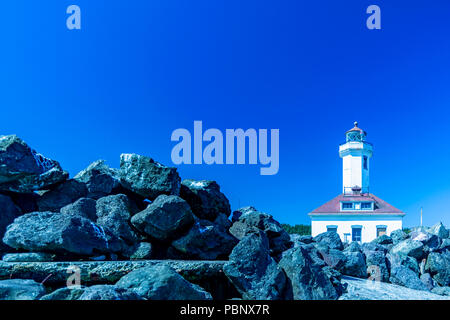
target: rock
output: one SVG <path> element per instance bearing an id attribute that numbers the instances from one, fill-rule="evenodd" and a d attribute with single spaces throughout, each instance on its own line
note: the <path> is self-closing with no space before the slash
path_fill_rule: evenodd
<path id="1" fill-rule="evenodd" d="M 401 254 L 413 257 L 413 258 L 420 259 L 424 254 L 423 247 L 424 247 L 422 242 L 416 240 L 408 239 L 401 242 L 396 245 L 391 249 L 391 253 L 396 254 Z"/>
<path id="2" fill-rule="evenodd" d="M 428 290 L 427 286 L 421 281 L 416 273 L 410 269 L 404 266 L 400 265 L 401 266 L 396 266 L 391 269 L 391 275 L 389 279 L 391 283 L 399 285 L 416 290 Z"/>
<path id="3" fill-rule="evenodd" d="M 165 195 L 160 195 L 156 200 L 149 205 L 146 209 L 138 213 L 132 217 L 131 222 L 135 228 L 157 240 L 164 241 L 179 237 L 183 231 L 187 230 L 194 222 L 194 217 L 188 203 L 180 197 L 173 195 L 169 196 Z"/>
<path id="4" fill-rule="evenodd" d="M 130 260 L 139 260 L 150 259 L 152 256 L 152 247 L 151 243 L 147 242 L 140 242 L 132 247 L 126 255 Z"/>
<path id="5" fill-rule="evenodd" d="M 431 291 L 436 285 L 436 283 L 433 279 L 429 273 L 425 273 L 420 276 L 420 279 L 422 282 L 427 288 L 427 289 Z"/>
<path id="6" fill-rule="evenodd" d="M 390 237 L 392 238 L 394 246 L 400 242 L 407 239 L 408 237 L 408 236 L 403 230 L 399 229 L 392 232 L 391 231 Z"/>
<path id="7" fill-rule="evenodd" d="M 305 244 L 309 244 L 313 242 L 314 242 L 314 240 L 312 236 L 310 235 L 303 235 L 298 238 L 298 241 L 303 243 Z"/>
<path id="8" fill-rule="evenodd" d="M 318 265 L 313 262 L 308 252 L 302 245 L 288 250 L 283 253 L 282 258 L 279 263 L 279 265 L 284 271 L 288 278 L 289 292 L 287 299 L 292 298 L 296 300 L 334 300 L 338 298 L 338 294 L 332 283 L 328 277 Z"/>
<path id="9" fill-rule="evenodd" d="M 358 242 L 352 242 L 343 250 L 346 252 L 362 252 L 361 247 Z"/>
<path id="10" fill-rule="evenodd" d="M 420 270 L 419 269 L 419 265 L 416 259 L 406 255 L 402 254 L 398 254 L 388 253 L 386 256 L 387 259 L 391 268 L 399 266 L 404 266 L 412 270 L 414 273 L 419 274 Z"/>
<path id="11" fill-rule="evenodd" d="M 423 243 L 424 244 L 424 248 L 422 249 L 426 252 L 431 251 L 436 251 L 439 247 L 441 243 L 440 238 L 435 235 L 431 234 L 427 232 L 422 229 L 417 229 L 419 230 L 412 231 L 410 235 L 411 240 L 415 241 L 419 241 Z"/>
<path id="12" fill-rule="evenodd" d="M 447 298 L 428 292 L 429 291 L 416 290 L 393 284 L 373 281 L 371 280 L 359 279 L 346 276 L 342 276 L 342 282 L 347 285 L 347 292 L 342 295 L 338 300 L 446 300 Z"/>
<path id="13" fill-rule="evenodd" d="M 133 213 L 133 207 L 127 196 L 123 194 L 119 194 L 117 195 L 111 195 L 98 199 L 96 203 L 97 221 L 98 225 L 108 229 L 115 236 L 121 239 L 127 244 L 131 245 L 138 241 L 139 237 L 133 229 L 129 221 Z"/>
<path id="14" fill-rule="evenodd" d="M 374 243 L 381 245 L 386 245 L 393 244 L 393 242 L 392 238 L 386 235 L 382 235 L 371 241 Z"/>
<path id="15" fill-rule="evenodd" d="M 363 243 L 361 246 L 361 250 L 363 254 L 367 256 L 367 254 L 373 251 L 379 251 L 385 254 L 387 253 L 387 249 L 382 245 L 371 242 L 367 243 Z"/>
<path id="16" fill-rule="evenodd" d="M 119 252 L 122 248 L 122 243 L 107 230 L 102 227 L 95 224 L 86 218 L 49 212 L 37 212 L 24 215 L 18 218 L 8 227 L 3 240 L 8 245 L 17 249 L 24 249 L 30 251 L 37 251 L 61 253 L 68 252 L 81 255 L 92 255 L 96 252 Z"/>
<path id="17" fill-rule="evenodd" d="M 343 267 L 341 272 L 346 275 L 352 276 L 360 278 L 367 278 L 367 267 L 364 256 L 361 252 L 348 251 L 344 251 L 344 254 L 346 258 L 345 263 Z"/>
<path id="18" fill-rule="evenodd" d="M 34 191 L 43 189 L 61 182 L 68 178 L 68 173 L 63 170 L 57 161 L 46 158 L 32 149 L 22 140 L 13 134 L 8 136 L 0 136 L 0 191 L 8 191 L 22 193 L 29 193 Z"/>
<path id="19" fill-rule="evenodd" d="M 155 266 L 150 266 L 133 271 L 123 277 L 117 282 L 116 286 L 120 288 L 127 289 L 149 300 L 210 300 L 212 299 L 211 295 L 200 287 L 189 282 L 177 273 L 171 268 L 165 265 L 157 265 Z"/>
<path id="20" fill-rule="evenodd" d="M 450 296 L 450 287 L 446 286 L 448 287 L 436 287 L 431 290 L 432 292 L 432 293 L 443 296 Z"/>
<path id="21" fill-rule="evenodd" d="M 188 202 L 193 212 L 198 218 L 213 221 L 216 219 L 219 214 L 224 214 L 228 217 L 231 212 L 231 210 L 229 202 L 225 195 L 221 192 L 218 184 L 214 181 L 203 180 L 199 181 L 191 180 L 182 180 L 180 191 L 180 196 Z"/>
<path id="22" fill-rule="evenodd" d="M 386 259 L 383 251 L 367 251 L 365 255 L 366 255 L 366 263 L 368 272 L 372 278 L 378 281 L 387 282 L 389 279 L 389 270 L 387 266 Z"/>
<path id="23" fill-rule="evenodd" d="M 430 233 L 439 237 L 440 238 L 445 239 L 449 238 L 449 230 L 445 228 L 445 227 L 441 222 L 431 227 L 428 231 Z"/>
<path id="24" fill-rule="evenodd" d="M 133 291 L 121 288 L 111 285 L 97 285 L 85 288 L 83 293 L 81 295 L 78 300 L 144 300 L 140 296 Z"/>
<path id="25" fill-rule="evenodd" d="M 343 245 L 341 240 L 339 236 L 336 232 L 330 231 L 329 232 L 325 232 L 320 234 L 313 238 L 316 243 L 324 244 L 330 248 L 331 249 L 344 250 Z"/>
<path id="26" fill-rule="evenodd" d="M 145 198 L 152 200 L 156 199 L 160 194 L 173 195 L 179 195 L 180 189 L 180 181 L 181 181 L 176 168 L 167 167 L 147 157 L 134 154 L 122 154 L 120 158 L 120 170 L 119 175 L 122 186 L 131 191 Z"/>
<path id="27" fill-rule="evenodd" d="M 15 218 L 19 216 L 21 213 L 18 207 L 13 202 L 10 197 L 0 194 L 0 239 L 2 239 L 5 233 L 7 226 L 13 222 Z M 9 247 L 0 240 L 0 253 L 4 252 L 9 250 Z"/>
<path id="28" fill-rule="evenodd" d="M 77 300 L 81 297 L 85 290 L 85 288 L 79 287 L 65 287 L 56 290 L 48 294 L 41 297 L 40 300 Z"/>
<path id="29" fill-rule="evenodd" d="M 6 192 L 5 195 L 6 195 L 11 198 L 11 199 L 20 210 L 22 214 L 38 211 L 40 211 L 38 207 L 37 202 L 40 197 L 40 195 L 34 192 L 32 193 L 20 193 Z"/>
<path id="30" fill-rule="evenodd" d="M 0 300 L 36 300 L 45 294 L 45 289 L 43 285 L 32 280 L 13 279 L 9 280 L 0 280 Z"/>
<path id="31" fill-rule="evenodd" d="M 104 160 L 97 160 L 91 164 L 85 169 L 78 173 L 73 179 L 85 184 L 87 189 L 87 195 L 89 198 L 98 199 L 106 196 L 112 193 L 119 185 L 118 170 L 113 169 L 106 165 Z"/>
<path id="32" fill-rule="evenodd" d="M 95 222 L 97 220 L 96 205 L 96 201 L 92 199 L 88 198 L 80 198 L 75 202 L 64 207 L 60 211 L 61 213 L 70 215 L 83 217 Z"/>
<path id="33" fill-rule="evenodd" d="M 242 296 L 243 299 L 250 300 L 278 300 L 282 299 L 286 283 L 286 277 L 282 270 L 270 255 L 269 244 L 267 237 L 263 232 L 258 231 L 244 237 L 233 250 L 228 261 L 224 266 L 224 273 Z"/>
<path id="34" fill-rule="evenodd" d="M 36 253 L 31 252 L 29 253 L 17 253 L 5 254 L 2 259 L 3 261 L 8 262 L 42 262 L 53 261 L 54 259 L 54 255 L 47 253 L 38 252 Z"/>
<path id="35" fill-rule="evenodd" d="M 441 246 L 439 248 L 440 251 L 443 252 L 447 250 L 450 250 L 450 239 L 443 239 Z"/>
<path id="36" fill-rule="evenodd" d="M 293 245 L 289 235 L 279 223 L 269 214 L 257 211 L 254 207 L 245 207 L 234 212 L 232 220 L 234 222 L 229 231 L 234 236 L 239 240 L 244 238 L 245 236 L 258 230 L 264 231 L 269 240 L 269 244 L 272 256 L 275 256 L 288 249 Z"/>
<path id="37" fill-rule="evenodd" d="M 436 282 L 441 286 L 450 286 L 450 252 L 448 251 L 444 253 L 431 252 L 428 256 L 425 267 L 425 271 L 431 274 Z"/>
<path id="38" fill-rule="evenodd" d="M 332 268 L 338 271 L 342 271 L 341 270 L 344 266 L 346 262 L 346 257 L 341 251 L 334 249 L 331 249 L 327 250 L 318 250 L 322 258 L 326 264 L 327 265 Z"/>
<path id="39" fill-rule="evenodd" d="M 192 227 L 186 235 L 172 242 L 173 247 L 188 257 L 194 259 L 214 260 L 228 257 L 234 247 L 238 242 L 238 240 L 224 231 L 216 225 L 206 220 L 198 220 Z"/>
<path id="40" fill-rule="evenodd" d="M 325 274 L 330 280 L 330 281 L 335 289 L 338 296 L 341 296 L 346 290 L 346 285 L 343 285 L 341 281 L 342 276 L 340 272 L 329 266 L 327 266 L 322 269 Z"/>
<path id="41" fill-rule="evenodd" d="M 65 206 L 73 203 L 77 200 L 81 198 L 86 196 L 87 190 L 85 184 L 79 182 L 75 180 L 71 179 L 64 182 L 55 187 L 54 189 L 43 192 L 40 198 L 37 199 L 37 204 L 40 211 L 46 211 L 59 212 L 61 208 Z"/>
<path id="42" fill-rule="evenodd" d="M 228 219 L 227 215 L 223 214 L 218 214 L 217 218 L 214 220 L 214 224 L 218 225 L 222 230 L 227 231 L 229 230 L 232 224 L 230 220 Z"/>

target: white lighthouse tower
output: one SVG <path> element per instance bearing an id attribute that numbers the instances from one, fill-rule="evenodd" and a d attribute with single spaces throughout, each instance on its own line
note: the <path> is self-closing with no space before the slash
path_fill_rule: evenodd
<path id="1" fill-rule="evenodd" d="M 343 195 L 366 193 L 369 193 L 369 179 L 370 159 L 372 155 L 372 145 L 366 141 L 366 132 L 359 128 L 357 122 L 353 122 L 355 127 L 346 132 L 346 143 L 339 145 L 339 154 L 343 161 Z"/>

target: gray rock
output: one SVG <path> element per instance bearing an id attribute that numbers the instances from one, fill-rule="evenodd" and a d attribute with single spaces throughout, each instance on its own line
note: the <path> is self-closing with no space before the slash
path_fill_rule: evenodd
<path id="1" fill-rule="evenodd" d="M 330 249 L 328 250 L 318 250 L 323 260 L 326 264 L 328 266 L 338 271 L 341 271 L 344 266 L 346 262 L 346 257 L 343 252 L 336 249 Z"/>
<path id="2" fill-rule="evenodd" d="M 393 244 L 393 242 L 392 238 L 387 235 L 382 235 L 371 241 L 374 243 L 382 245 L 386 245 Z"/>
<path id="3" fill-rule="evenodd" d="M 45 294 L 45 289 L 43 285 L 32 280 L 13 279 L 9 280 L 0 280 L 0 300 L 36 300 Z"/>
<path id="4" fill-rule="evenodd" d="M 341 283 L 342 275 L 340 272 L 329 266 L 327 266 L 322 269 L 325 274 L 330 280 L 330 281 L 335 289 L 338 296 L 341 296 L 345 291 L 346 293 L 346 285 Z"/>
<path id="5" fill-rule="evenodd" d="M 391 268 L 399 266 L 403 266 L 407 267 L 413 271 L 414 273 L 419 274 L 420 270 L 419 269 L 419 265 L 416 259 L 406 255 L 402 254 L 398 254 L 388 253 L 386 256 L 387 259 Z"/>
<path id="6" fill-rule="evenodd" d="M 129 252 L 127 252 L 125 256 L 129 258 L 131 260 L 142 260 L 149 259 L 153 256 L 152 255 L 153 252 L 151 243 L 147 242 L 141 242 L 137 244 L 130 248 Z"/>
<path id="7" fill-rule="evenodd" d="M 439 253 L 433 252 L 429 254 L 426 263 L 425 267 L 425 271 L 431 274 L 436 282 L 441 286 L 450 286 L 450 252 L 446 251 L 445 253 Z"/>
<path id="8" fill-rule="evenodd" d="M 224 266 L 224 272 L 242 296 L 243 299 L 250 300 L 277 300 L 282 299 L 286 283 L 286 277 L 282 270 L 270 255 L 269 244 L 267 237 L 263 232 L 257 231 L 244 237 L 233 250 L 228 261 Z"/>
<path id="9" fill-rule="evenodd" d="M 114 190 L 118 188 L 119 184 L 118 171 L 115 169 L 113 169 L 106 165 L 104 160 L 97 160 L 91 164 L 85 169 L 78 173 L 74 178 L 74 180 L 81 182 L 85 184 L 87 189 L 87 196 L 90 198 L 97 199 L 111 194 Z"/>
<path id="10" fill-rule="evenodd" d="M 8 227 L 3 240 L 8 245 L 17 249 L 24 249 L 30 251 L 63 253 L 66 252 L 83 255 L 92 255 L 96 252 L 117 252 L 122 250 L 122 243 L 107 230 L 100 226 L 85 218 L 49 212 L 37 212 L 24 215 L 18 218 Z"/>
<path id="11" fill-rule="evenodd" d="M 425 286 L 427 287 L 427 289 L 431 291 L 437 284 L 436 283 L 433 279 L 429 273 L 425 273 L 420 276 L 420 279 Z"/>
<path id="12" fill-rule="evenodd" d="M 361 252 L 356 251 L 344 251 L 344 254 L 346 258 L 344 267 L 343 267 L 341 272 L 346 275 L 352 276 L 360 278 L 367 278 L 367 267 L 364 256 Z"/>
<path id="13" fill-rule="evenodd" d="M 145 198 L 152 200 L 156 199 L 160 194 L 175 195 L 179 195 L 181 181 L 176 168 L 167 167 L 147 157 L 134 154 L 122 154 L 120 158 L 120 170 L 119 175 L 122 186 L 131 191 Z"/>
<path id="14" fill-rule="evenodd" d="M 386 282 L 389 280 L 389 270 L 386 262 L 386 258 L 383 251 L 367 251 L 365 255 L 366 255 L 366 264 L 368 269 L 368 273 L 370 273 L 373 278 L 379 281 Z"/>
<path id="15" fill-rule="evenodd" d="M 150 266 L 133 271 L 120 279 L 116 285 L 119 288 L 126 289 L 135 293 L 149 300 L 210 300 L 212 299 L 211 295 L 200 287 L 189 282 L 177 273 L 171 268 L 165 265 L 157 265 L 155 266 Z"/>
<path id="16" fill-rule="evenodd" d="M 343 250 L 346 252 L 362 252 L 361 247 L 358 242 L 353 242 L 349 243 L 347 247 Z"/>
<path id="17" fill-rule="evenodd" d="M 418 229 L 416 230 L 411 232 L 410 236 L 411 240 L 419 241 L 423 243 L 424 245 L 424 249 L 423 247 L 424 252 L 434 251 L 438 250 L 441 243 L 441 241 L 439 237 L 430 233 L 429 233 L 423 229 Z"/>
<path id="18" fill-rule="evenodd" d="M 408 236 L 403 230 L 399 229 L 392 232 L 391 231 L 390 237 L 392 238 L 394 246 L 400 242 L 407 239 L 408 237 Z"/>
<path id="19" fill-rule="evenodd" d="M 387 251 L 386 247 L 384 246 L 376 243 L 370 242 L 368 243 L 363 243 L 361 246 L 361 250 L 363 254 L 367 256 L 368 254 L 369 253 L 373 251 L 379 251 L 386 255 Z"/>
<path id="20" fill-rule="evenodd" d="M 61 208 L 60 212 L 63 214 L 66 214 L 74 216 L 78 216 L 83 217 L 95 222 L 97 220 L 96 205 L 96 201 L 92 199 L 88 198 L 81 198 L 73 203 Z"/>
<path id="21" fill-rule="evenodd" d="M 436 287 L 431 290 L 432 292 L 432 293 L 443 296 L 450 296 L 450 287 L 446 286 L 448 287 Z"/>
<path id="22" fill-rule="evenodd" d="M 303 235 L 298 238 L 298 241 L 303 243 L 305 244 L 309 244 L 313 242 L 314 240 L 312 236 L 310 235 Z"/>
<path id="23" fill-rule="evenodd" d="M 344 248 L 341 240 L 338 234 L 335 232 L 329 231 L 331 232 L 325 232 L 320 234 L 315 237 L 314 236 L 314 241 L 317 243 L 323 244 L 327 246 L 331 249 L 343 250 Z"/>
<path id="24" fill-rule="evenodd" d="M 180 196 L 188 202 L 194 214 L 201 219 L 204 219 L 214 221 L 219 214 L 224 214 L 228 217 L 231 212 L 231 210 L 229 202 L 225 195 L 220 190 L 220 186 L 215 181 L 203 180 L 197 181 L 188 179 L 182 181 L 180 191 Z"/>
<path id="25" fill-rule="evenodd" d="M 445 239 L 449 238 L 449 230 L 445 228 L 445 226 L 440 222 L 433 226 L 428 230 L 428 232 L 439 237 L 440 238 Z"/>
<path id="26" fill-rule="evenodd" d="M 134 291 L 121 288 L 111 285 L 96 285 L 94 286 L 85 288 L 83 293 L 81 295 L 78 300 L 143 300 L 142 297 L 135 293 Z"/>
<path id="27" fill-rule="evenodd" d="M 53 261 L 54 259 L 54 255 L 48 253 L 44 253 L 40 252 L 35 253 L 29 252 L 31 253 L 15 253 L 5 254 L 2 259 L 3 261 L 8 262 L 44 262 Z"/>
<path id="28" fill-rule="evenodd" d="M 54 189 L 43 192 L 40 198 L 37 199 L 37 204 L 40 211 L 44 211 L 59 212 L 63 207 L 73 203 L 77 200 L 81 198 L 86 196 L 87 192 L 86 186 L 82 183 L 72 179 L 64 182 L 55 187 Z"/>
<path id="29" fill-rule="evenodd" d="M 188 203 L 180 197 L 173 195 L 169 196 L 165 195 L 160 195 L 156 200 L 149 205 L 146 209 L 138 213 L 132 217 L 131 222 L 135 228 L 157 240 L 164 241 L 179 237 L 183 231 L 187 230 L 194 222 L 194 217 Z"/>
<path id="30" fill-rule="evenodd" d="M 404 266 L 400 265 L 392 268 L 390 278 L 389 277 L 390 282 L 399 285 L 416 290 L 425 290 L 425 291 L 429 290 L 425 284 L 421 281 L 416 273 L 410 269 Z"/>
<path id="31" fill-rule="evenodd" d="M 214 224 L 218 225 L 222 230 L 227 231 L 229 230 L 232 224 L 230 220 L 228 219 L 227 215 L 220 213 L 214 221 Z"/>
<path id="32" fill-rule="evenodd" d="M 234 247 L 239 242 L 236 238 L 223 231 L 221 228 L 207 220 L 198 220 L 192 227 L 186 235 L 172 242 L 172 246 L 189 258 L 196 259 L 214 260 L 228 257 Z"/>
<path id="33" fill-rule="evenodd" d="M 40 197 L 40 195 L 39 194 L 35 192 L 31 193 L 18 193 L 9 192 L 4 194 L 6 195 L 11 198 L 11 199 L 20 210 L 22 214 L 38 211 L 39 211 L 38 204 L 37 206 L 37 201 Z"/>
<path id="34" fill-rule="evenodd" d="M 331 281 L 321 268 L 313 262 L 308 252 L 302 245 L 288 250 L 283 253 L 282 258 L 279 263 L 279 265 L 284 271 L 288 278 L 288 284 L 290 288 L 287 298 L 292 298 L 296 300 L 334 300 L 338 298 L 338 294 Z"/>
<path id="35" fill-rule="evenodd" d="M 279 223 L 269 214 L 257 211 L 254 207 L 245 207 L 234 212 L 232 220 L 233 224 L 230 228 L 230 233 L 238 239 L 243 239 L 245 236 L 258 230 L 264 231 L 269 240 L 269 244 L 272 256 L 275 256 L 288 249 L 293 245 L 289 235 Z"/>
<path id="36" fill-rule="evenodd" d="M 7 191 L 23 193 L 29 193 L 34 191 L 43 189 L 61 182 L 67 179 L 68 173 L 62 170 L 61 166 L 57 161 L 46 158 L 32 149 L 22 140 L 13 134 L 6 136 L 0 136 L 0 191 Z"/>
<path id="37" fill-rule="evenodd" d="M 8 196 L 2 195 L 0 193 L 0 239 L 2 239 L 5 233 L 7 226 L 11 224 L 14 220 L 17 217 L 21 214 L 20 210 Z M 0 240 L 0 253 L 4 252 L 9 250 L 9 247 Z"/>
<path id="38" fill-rule="evenodd" d="M 41 297 L 40 300 L 77 300 L 81 297 L 85 290 L 85 288 L 79 287 L 65 287 L 56 290 L 48 294 Z"/>
<path id="39" fill-rule="evenodd" d="M 439 248 L 440 251 L 443 252 L 447 250 L 450 250 L 450 239 L 443 239 L 443 240 L 440 247 Z"/>
<path id="40" fill-rule="evenodd" d="M 401 242 L 400 242 L 391 249 L 391 253 L 396 254 L 401 254 L 413 257 L 413 258 L 420 259 L 423 257 L 424 253 L 423 248 L 424 246 L 422 242 L 416 240 L 408 239 Z"/>
<path id="41" fill-rule="evenodd" d="M 119 194 L 117 195 L 111 195 L 98 199 L 96 204 L 97 220 L 97 224 L 107 229 L 117 237 L 121 239 L 126 243 L 130 245 L 138 241 L 139 237 L 133 229 L 129 221 L 133 213 L 133 207 L 127 196 L 123 194 Z"/>

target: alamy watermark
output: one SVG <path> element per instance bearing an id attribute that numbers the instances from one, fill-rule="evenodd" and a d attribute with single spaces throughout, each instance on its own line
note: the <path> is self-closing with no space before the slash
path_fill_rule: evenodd
<path id="1" fill-rule="evenodd" d="M 203 133 L 203 125 L 202 121 L 194 121 L 193 136 L 189 130 L 181 128 L 174 130 L 171 136 L 171 141 L 178 142 L 173 148 L 171 154 L 172 162 L 177 165 L 182 164 L 195 164 L 199 165 L 204 163 L 210 165 L 214 164 L 241 165 L 245 164 L 248 157 L 248 164 L 255 165 L 259 163 L 262 167 L 260 169 L 260 175 L 274 175 L 278 173 L 279 169 L 279 129 L 270 129 L 270 156 L 268 147 L 269 141 L 269 129 L 261 129 L 257 130 L 252 128 L 246 130 L 240 129 L 225 129 L 225 136 L 221 130 L 213 128 L 207 130 Z M 205 146 L 203 142 L 208 142 Z"/>

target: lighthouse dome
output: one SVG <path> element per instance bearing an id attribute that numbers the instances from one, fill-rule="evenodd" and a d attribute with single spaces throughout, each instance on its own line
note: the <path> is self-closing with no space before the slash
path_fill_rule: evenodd
<path id="1" fill-rule="evenodd" d="M 346 132 L 346 142 L 356 141 L 358 142 L 365 141 L 367 134 L 365 131 L 358 127 L 358 122 L 355 121 L 354 123 L 354 127 Z"/>

